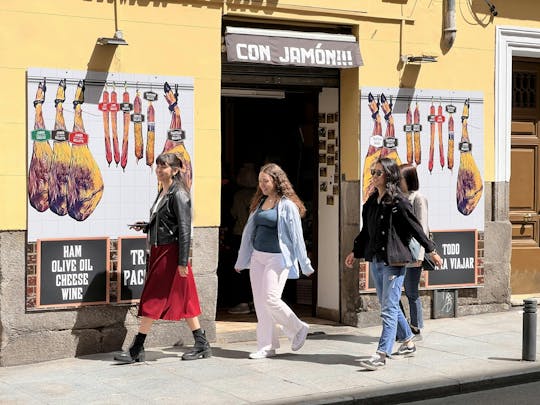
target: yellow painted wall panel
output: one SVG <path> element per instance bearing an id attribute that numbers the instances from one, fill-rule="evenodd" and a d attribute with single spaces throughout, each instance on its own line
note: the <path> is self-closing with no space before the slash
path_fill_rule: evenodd
<path id="1" fill-rule="evenodd" d="M 5 175 L 0 172 L 0 194 L 3 198 L 0 198 L 0 230 L 22 230 L 26 229 L 26 213 L 27 201 L 26 188 L 19 185 L 26 184 L 26 177 L 24 173 L 21 175 Z"/>
<path id="2" fill-rule="evenodd" d="M 207 226 L 214 226 L 219 225 L 220 221 L 219 198 L 219 191 L 221 187 L 221 180 L 219 176 L 202 177 L 198 176 L 195 188 L 193 215 L 194 226 L 198 227 Z M 205 203 L 204 199 L 210 200 L 214 200 L 217 204 L 211 204 Z"/>
<path id="3" fill-rule="evenodd" d="M 204 204 L 200 210 L 206 214 L 197 216 L 196 226 L 219 226 L 219 199 L 207 197 L 218 195 L 220 187 L 220 139 L 221 3 L 211 1 L 209 7 L 199 2 L 197 6 L 175 2 L 165 2 L 156 7 L 150 1 L 146 7 L 134 2 L 118 2 L 118 25 L 129 45 L 115 47 L 95 45 L 98 37 L 113 37 L 115 27 L 113 2 L 107 1 L 73 1 L 69 0 L 43 1 L 30 0 L 23 2 L 1 2 L 0 7 L 0 19 L 3 28 L 0 34 L 0 50 L 10 58 L 3 58 L 0 64 L 0 86 L 9 97 L 1 97 L 0 104 L 2 114 L 0 129 L 15 136 L 2 138 L 0 157 L 1 194 L 13 193 L 21 197 L 5 202 L 10 206 L 4 211 L 11 214 L 0 219 L 0 229 L 24 229 L 26 225 L 26 146 L 27 142 L 25 73 L 28 67 L 43 67 L 72 70 L 91 70 L 162 75 L 191 76 L 195 79 L 194 95 L 195 105 L 195 130 L 209 133 L 195 140 L 195 162 L 196 200 Z M 198 172 L 205 173 L 204 185 L 199 185 Z M 210 147 L 205 146 L 205 141 L 212 142 Z"/>

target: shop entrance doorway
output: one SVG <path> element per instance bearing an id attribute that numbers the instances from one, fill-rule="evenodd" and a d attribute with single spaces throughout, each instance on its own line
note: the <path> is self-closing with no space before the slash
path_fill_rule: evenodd
<path id="1" fill-rule="evenodd" d="M 248 269 L 239 275 L 234 270 L 241 232 L 248 212 L 242 213 L 254 192 L 260 167 L 267 162 L 277 163 L 285 170 L 296 192 L 306 205 L 307 213 L 303 221 L 303 229 L 308 252 L 315 268 L 317 268 L 317 202 L 318 194 L 317 181 L 318 159 L 317 141 L 318 119 L 318 99 L 320 88 L 289 91 L 284 90 L 246 89 L 235 88 L 222 90 L 222 183 L 220 241 L 218 275 L 217 321 L 244 322 L 257 322 L 253 311 Z M 288 280 L 283 297 L 301 318 L 315 316 L 317 293 L 317 272 L 309 278 L 302 276 L 297 280 Z"/>

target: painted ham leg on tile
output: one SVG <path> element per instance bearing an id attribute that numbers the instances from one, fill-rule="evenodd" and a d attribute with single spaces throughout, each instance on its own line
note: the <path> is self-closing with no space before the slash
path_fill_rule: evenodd
<path id="1" fill-rule="evenodd" d="M 74 106 L 75 114 L 73 131 L 70 135 L 70 141 L 72 144 L 72 152 L 70 166 L 70 174 L 68 178 L 68 212 L 70 216 L 78 221 L 83 221 L 89 217 L 98 205 L 103 195 L 104 185 L 100 170 L 88 147 L 88 134 L 85 132 L 82 115 L 82 105 L 84 101 L 84 81 L 79 81 L 75 95 Z"/>
<path id="2" fill-rule="evenodd" d="M 29 168 L 28 190 L 29 202 L 37 211 L 41 212 L 46 211 L 49 207 L 49 188 L 50 166 L 52 158 L 52 150 L 48 140 L 51 134 L 45 128 L 42 108 L 45 100 L 46 86 L 46 79 L 39 83 L 34 101 L 35 115 L 34 131 L 32 131 L 33 146 L 33 150 Z"/>
<path id="3" fill-rule="evenodd" d="M 365 202 L 373 191 L 374 187 L 371 183 L 371 167 L 379 157 L 381 148 L 383 143 L 381 119 L 379 111 L 379 102 L 375 100 L 374 96 L 370 93 L 368 95 L 368 105 L 372 114 L 371 115 L 373 122 L 373 128 L 368 149 L 364 163 L 362 183 L 362 202 Z"/>
<path id="4" fill-rule="evenodd" d="M 462 118 L 462 134 L 461 141 L 459 145 L 460 155 L 460 163 L 457 181 L 457 207 L 459 212 L 464 215 L 470 215 L 476 207 L 483 193 L 483 181 L 479 170 L 474 160 L 472 153 L 472 145 L 470 142 L 467 126 L 469 115 L 469 98 L 465 101 Z"/>
<path id="5" fill-rule="evenodd" d="M 68 178 L 70 174 L 71 148 L 69 141 L 69 133 L 66 128 L 63 112 L 63 105 L 65 98 L 66 81 L 63 78 L 59 83 L 56 95 L 55 104 L 56 109 L 55 124 L 54 130 L 52 136 L 53 142 L 53 152 L 51 168 L 49 198 L 50 210 L 62 217 L 68 213 L 67 205 L 68 185 Z"/>
<path id="6" fill-rule="evenodd" d="M 183 167 L 180 171 L 188 190 L 191 190 L 192 180 L 192 167 L 190 155 L 184 145 L 185 133 L 182 129 L 180 111 L 178 104 L 178 96 L 177 91 L 173 92 L 169 84 L 165 82 L 164 87 L 165 97 L 169 105 L 169 109 L 172 114 L 171 123 L 166 142 L 164 146 L 163 152 L 175 153 L 182 162 Z"/>

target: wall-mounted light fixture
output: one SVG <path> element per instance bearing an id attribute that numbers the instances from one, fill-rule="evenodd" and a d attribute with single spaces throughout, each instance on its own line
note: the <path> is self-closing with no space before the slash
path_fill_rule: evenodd
<path id="1" fill-rule="evenodd" d="M 117 30 L 114 35 L 113 37 L 102 37 L 98 38 L 96 43 L 99 45 L 112 45 L 116 46 L 119 45 L 129 45 L 123 37 L 123 35 L 122 31 L 118 30 Z"/>
<path id="2" fill-rule="evenodd" d="M 402 62 L 405 63 L 415 64 L 424 63 L 430 63 L 437 62 L 437 56 L 429 55 L 414 56 L 410 55 L 402 55 L 401 58 Z"/>
<path id="3" fill-rule="evenodd" d="M 118 17 L 117 4 L 117 0 L 114 0 L 114 14 L 115 32 L 113 37 L 99 37 L 96 43 L 99 45 L 110 45 L 114 46 L 123 45 L 129 45 L 126 41 L 123 36 L 123 32 L 118 28 Z"/>

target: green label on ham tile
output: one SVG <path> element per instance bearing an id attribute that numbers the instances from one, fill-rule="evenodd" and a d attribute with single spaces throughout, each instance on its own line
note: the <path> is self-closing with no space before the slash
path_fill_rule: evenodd
<path id="1" fill-rule="evenodd" d="M 48 141 L 51 137 L 51 131 L 49 130 L 43 129 L 39 129 L 37 130 L 33 130 L 31 133 L 32 140 L 37 141 Z"/>

